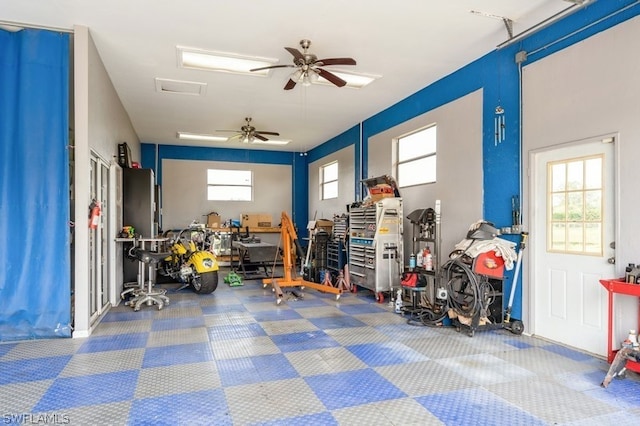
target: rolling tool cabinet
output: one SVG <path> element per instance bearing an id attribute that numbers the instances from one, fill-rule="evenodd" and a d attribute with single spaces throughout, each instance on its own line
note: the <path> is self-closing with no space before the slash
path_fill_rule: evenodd
<path id="1" fill-rule="evenodd" d="M 400 276 L 404 265 L 403 244 L 403 207 L 401 198 L 384 198 L 368 206 L 354 207 L 350 208 L 349 221 L 350 227 L 348 264 L 351 284 L 372 290 L 380 304 L 384 299 L 384 292 L 390 292 L 400 288 Z"/>

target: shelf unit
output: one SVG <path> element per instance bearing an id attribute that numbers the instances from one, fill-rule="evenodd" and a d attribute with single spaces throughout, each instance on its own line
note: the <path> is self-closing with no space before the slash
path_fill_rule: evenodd
<path id="1" fill-rule="evenodd" d="M 618 350 L 613 350 L 613 309 L 614 305 L 613 302 L 614 294 L 619 294 L 623 295 L 634 296 L 638 298 L 639 307 L 638 316 L 638 328 L 640 328 L 640 285 L 638 284 L 627 283 L 619 279 L 604 279 L 599 281 L 608 292 L 608 331 L 607 354 L 607 359 L 610 364 L 613 361 Z M 632 360 L 627 360 L 626 365 L 627 369 L 635 372 L 640 373 L 640 363 Z"/>
<path id="2" fill-rule="evenodd" d="M 435 208 L 420 209 L 412 212 L 407 217 L 413 226 L 412 245 L 412 252 L 417 255 L 418 251 L 422 251 L 425 246 L 428 246 L 432 256 L 432 266 L 431 270 L 426 270 L 421 266 L 417 266 L 416 270 L 424 274 L 432 277 L 436 275 L 435 271 L 438 271 L 440 266 L 440 248 L 441 244 L 440 225 L 440 200 L 436 200 Z"/>
<path id="3" fill-rule="evenodd" d="M 433 208 L 428 208 L 415 210 L 406 217 L 412 223 L 412 244 L 411 249 L 414 254 L 428 246 L 432 256 L 432 270 L 427 270 L 420 265 L 413 269 L 406 267 L 406 271 L 415 272 L 424 278 L 426 286 L 413 288 L 405 287 L 405 296 L 409 296 L 412 305 L 404 310 L 417 318 L 439 318 L 444 310 L 445 299 L 438 298 L 438 293 L 442 291 L 443 287 L 441 283 L 440 260 L 441 233 L 440 229 L 441 217 L 441 207 L 440 200 L 436 200 Z"/>
<path id="4" fill-rule="evenodd" d="M 345 248 L 343 243 L 339 240 L 330 240 L 327 244 L 327 269 L 333 273 L 337 275 L 341 271 L 345 264 Z"/>

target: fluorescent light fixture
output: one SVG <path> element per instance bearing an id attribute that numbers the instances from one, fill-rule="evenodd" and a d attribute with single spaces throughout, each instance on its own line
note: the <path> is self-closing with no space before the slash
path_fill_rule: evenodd
<path id="1" fill-rule="evenodd" d="M 292 140 L 286 140 L 270 139 L 266 141 L 263 141 L 259 139 L 255 138 L 252 143 L 254 144 L 275 145 L 285 145 L 289 144 Z"/>
<path id="2" fill-rule="evenodd" d="M 208 51 L 201 49 L 177 46 L 178 63 L 178 67 L 221 72 L 267 76 L 270 69 L 252 72 L 249 70 L 257 68 L 265 67 L 277 64 L 278 60 L 269 58 L 244 56 L 242 55 L 231 53 Z"/>
<path id="3" fill-rule="evenodd" d="M 225 142 L 229 140 L 229 137 L 223 136 L 219 136 L 207 134 L 201 134 L 185 132 L 177 132 L 177 138 L 183 140 L 207 141 L 212 142 Z M 270 139 L 266 141 L 263 141 L 257 138 L 253 138 L 253 140 L 248 140 L 238 139 L 239 142 L 256 144 L 275 145 L 285 145 L 290 144 L 291 140 Z"/>
<path id="4" fill-rule="evenodd" d="M 200 134 L 184 132 L 177 132 L 177 138 L 179 139 L 186 140 L 207 141 L 220 142 L 227 141 L 228 138 L 223 136 L 219 136 L 204 134 Z"/>
<path id="5" fill-rule="evenodd" d="M 382 77 L 378 75 L 364 74 L 340 70 L 335 70 L 331 69 L 330 72 L 335 75 L 347 82 L 346 87 L 357 88 L 357 89 L 362 88 L 366 86 L 375 80 Z M 334 84 L 320 76 L 314 83 L 330 85 Z"/>

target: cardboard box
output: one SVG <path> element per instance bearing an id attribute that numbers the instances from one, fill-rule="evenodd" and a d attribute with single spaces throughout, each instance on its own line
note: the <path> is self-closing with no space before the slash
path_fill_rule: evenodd
<path id="1" fill-rule="evenodd" d="M 219 228 L 221 224 L 221 220 L 220 216 L 216 213 L 211 213 L 207 215 L 207 227 L 210 228 Z"/>
<path id="2" fill-rule="evenodd" d="M 321 229 L 325 230 L 328 234 L 332 234 L 334 222 L 330 220 L 320 219 L 315 221 L 315 229 Z"/>
<path id="3" fill-rule="evenodd" d="M 369 188 L 369 193 L 372 201 L 377 202 L 384 198 L 390 198 L 394 197 L 394 193 L 393 189 L 390 185 L 386 184 L 378 184 Z"/>
<path id="4" fill-rule="evenodd" d="M 272 227 L 272 216 L 269 214 L 241 214 L 242 222 L 242 228 L 248 227 L 252 228 L 261 227 Z"/>

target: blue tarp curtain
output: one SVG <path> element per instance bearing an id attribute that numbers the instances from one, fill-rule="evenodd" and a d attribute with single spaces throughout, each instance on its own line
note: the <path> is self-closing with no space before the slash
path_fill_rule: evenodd
<path id="1" fill-rule="evenodd" d="M 27 29 L 16 32 L 0 31 L 0 341 L 55 337 L 69 337 L 71 333 L 70 203 L 69 166 L 69 34 L 40 30 Z"/>

